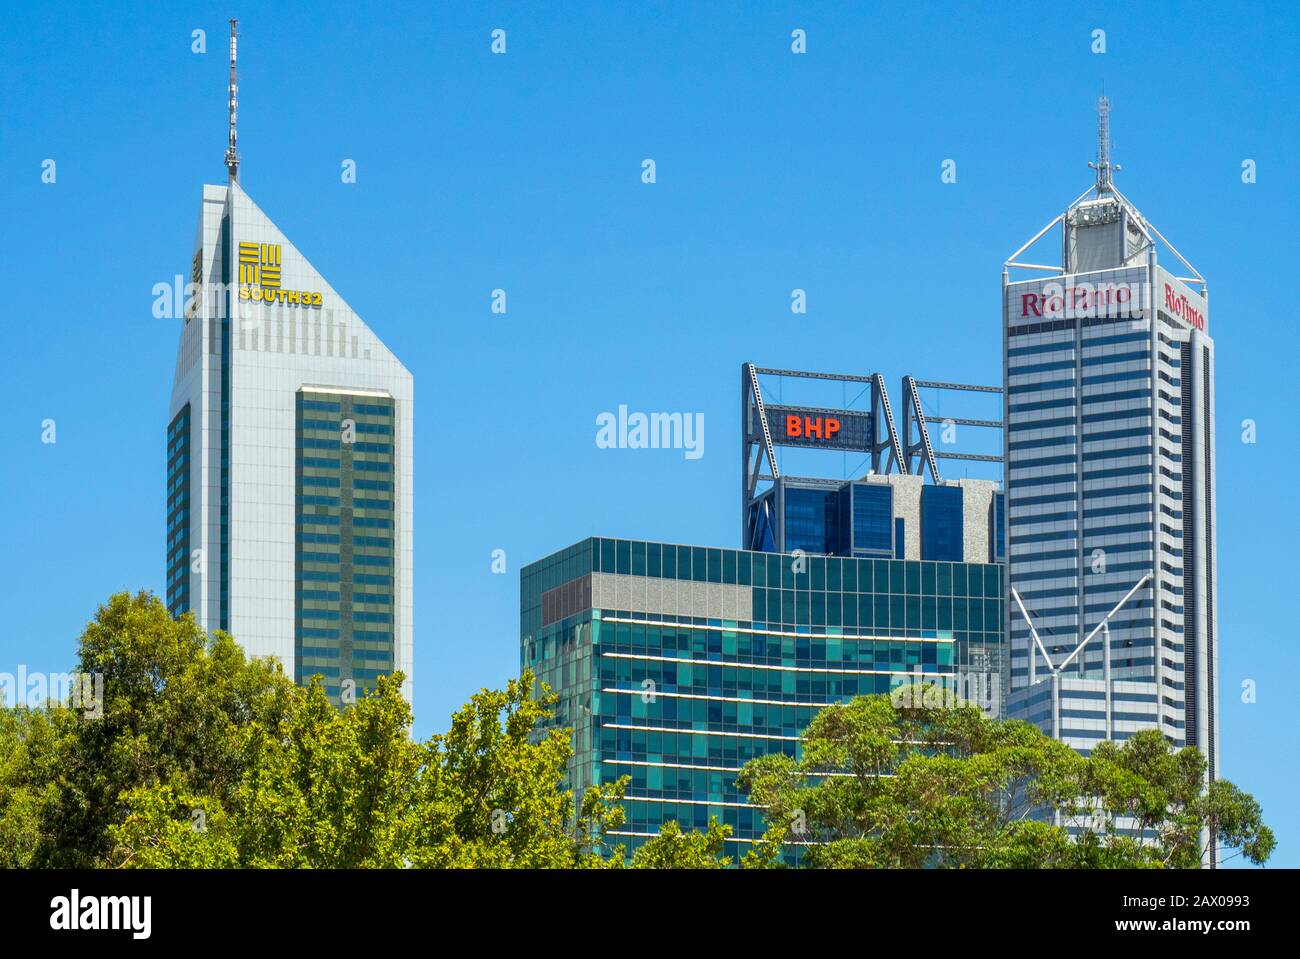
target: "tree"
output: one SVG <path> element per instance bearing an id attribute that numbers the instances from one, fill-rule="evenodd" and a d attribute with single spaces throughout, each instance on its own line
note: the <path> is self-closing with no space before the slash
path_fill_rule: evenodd
<path id="1" fill-rule="evenodd" d="M 275 663 L 247 659 L 231 637 L 218 631 L 208 638 L 188 614 L 174 620 L 156 596 L 143 592 L 133 597 L 121 592 L 102 605 L 80 639 L 78 670 L 82 673 L 103 678 L 103 704 L 99 716 L 61 707 L 47 711 L 52 731 L 35 760 L 46 768 L 42 780 L 55 793 L 42 806 L 41 841 L 34 860 L 45 867 L 87 867 L 105 863 L 112 851 L 108 825 L 121 823 L 127 814 L 126 796 L 139 789 L 165 783 L 181 794 L 204 793 L 224 803 L 249 767 L 250 758 L 231 731 L 257 724 L 274 729 L 283 722 L 296 691 Z"/>
<path id="2" fill-rule="evenodd" d="M 901 694 L 866 696 L 822 709 L 805 732 L 801 759 L 769 754 L 746 763 L 739 781 L 768 818 L 767 847 L 798 839 L 806 843 L 807 863 L 821 867 L 1071 868 L 1197 865 L 1196 837 L 1203 826 L 1215 825 L 1221 842 L 1262 863 L 1274 844 L 1253 800 L 1226 782 L 1202 790 L 1203 761 L 1194 747 L 1173 752 L 1158 732 L 1137 735 L 1122 747 L 1108 743 L 1086 759 L 1025 722 L 988 720 L 974 705 L 950 706 L 915 689 Z M 761 843 L 748 860 L 753 865 L 773 864 L 774 856 Z M 1131 836 L 1121 829 L 1128 815 L 1144 823 L 1141 835 Z M 1080 830 L 1075 842 L 1066 825 Z"/>
<path id="3" fill-rule="evenodd" d="M 559 734 L 530 743 L 528 720 L 549 715 L 545 702 L 526 697 L 533 678 L 527 675 L 503 691 L 481 691 L 453 719 L 451 732 L 419 745 L 409 739 L 410 712 L 400 693 L 401 675 L 380 678 L 374 691 L 341 711 L 330 705 L 318 680 L 299 693 L 278 737 L 255 724 L 235 734 L 253 761 L 225 802 L 213 795 L 181 794 L 165 783 L 132 791 L 123 796 L 129 811 L 123 824 L 107 828 L 114 845 L 108 865 L 201 868 L 216 866 L 338 868 L 342 867 L 543 868 L 599 866 L 622 863 L 622 848 L 606 849 L 605 832 L 622 824 L 622 782 L 588 790 L 575 816 L 572 794 L 558 788 L 568 758 L 567 735 Z M 190 828 L 200 812 L 204 829 Z"/>
<path id="4" fill-rule="evenodd" d="M 210 796 L 179 793 L 171 786 L 156 785 L 128 790 L 122 797 L 128 810 L 122 823 L 109 824 L 106 831 L 113 845 L 105 865 L 123 868 L 228 868 L 239 865 L 239 853 L 230 833 L 228 817 Z"/>
<path id="5" fill-rule="evenodd" d="M 683 832 L 678 821 L 665 822 L 656 836 L 648 840 L 634 852 L 631 862 L 632 868 L 656 869 L 682 869 L 725 868 L 732 863 L 731 857 L 721 855 L 725 847 L 725 841 L 732 833 L 732 826 L 719 823 L 715 817 L 711 817 L 706 832 Z"/>
<path id="6" fill-rule="evenodd" d="M 413 865 L 437 867 L 544 868 L 589 867 L 623 863 L 623 847 L 608 845 L 607 833 L 623 824 L 621 800 L 627 779 L 586 790 L 575 815 L 573 794 L 560 787 L 572 750 L 570 730 L 554 728 L 534 734 L 542 722 L 550 718 L 556 698 L 544 685 L 540 699 L 532 697 L 534 675 L 528 670 L 519 680 L 511 680 L 504 691 L 481 689 L 452 719 L 450 731 L 433 737 L 423 746 L 416 831 L 410 856 Z"/>
<path id="7" fill-rule="evenodd" d="M 0 868 L 23 868 L 33 864 L 40 842 L 42 809 L 52 799 L 53 787 L 50 777 L 42 773 L 40 757 L 49 751 L 47 744 L 54 735 L 43 710 L 21 707 L 7 708 L 0 702 Z"/>
<path id="8" fill-rule="evenodd" d="M 1267 861 L 1276 844 L 1272 830 L 1263 823 L 1260 804 L 1229 781 L 1217 780 L 1204 787 L 1207 765 L 1204 755 L 1191 746 L 1173 752 L 1162 735 L 1154 729 L 1135 734 L 1121 746 L 1105 741 L 1093 751 L 1082 787 L 1106 813 L 1094 827 L 1100 839 L 1111 841 L 1117 838 L 1113 824 L 1127 820 L 1137 825 L 1134 857 L 1145 865 L 1181 868 L 1197 867 L 1207 860 L 1205 842 L 1213 835 L 1222 848 L 1232 849 L 1256 865 Z"/>
<path id="9" fill-rule="evenodd" d="M 400 676 L 379 678 L 375 690 L 344 711 L 331 706 L 318 679 L 305 689 L 295 690 L 283 723 L 273 729 L 255 721 L 230 731 L 231 742 L 248 760 L 239 780 L 221 794 L 212 790 L 193 792 L 162 782 L 126 792 L 122 798 L 128 810 L 124 822 L 107 827 L 112 844 L 108 865 L 200 868 L 217 866 L 334 867 L 394 867 L 403 865 L 418 764 L 417 748 L 409 739 L 410 710 L 400 693 Z"/>
<path id="10" fill-rule="evenodd" d="M 535 699 L 531 672 L 499 691 L 483 690 L 454 715 L 450 731 L 421 744 L 410 740 L 411 712 L 400 691 L 403 676 L 381 677 L 372 692 L 342 710 L 330 705 L 320 681 L 297 688 L 272 661 L 249 660 L 228 634 L 205 635 L 188 615 L 173 620 L 156 597 L 121 593 L 110 598 L 80 637 L 79 669 L 103 679 L 103 702 L 92 713 L 53 704 L 37 709 L 0 709 L 0 865 L 108 867 L 394 867 L 405 866 L 582 867 L 624 864 L 623 846 L 611 846 L 607 836 L 624 822 L 620 802 L 627 779 L 589 788 L 578 803 L 561 787 L 572 748 L 568 729 L 536 733 L 556 700 L 546 689 Z"/>

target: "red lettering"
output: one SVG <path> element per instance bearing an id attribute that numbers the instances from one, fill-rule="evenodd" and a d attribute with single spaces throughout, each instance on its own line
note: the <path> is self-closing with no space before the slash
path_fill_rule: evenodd
<path id="1" fill-rule="evenodd" d="M 1032 308 L 1032 315 L 1040 317 L 1042 316 L 1039 294 L 1033 293 L 1022 294 L 1022 317 L 1029 316 Z"/>
<path id="2" fill-rule="evenodd" d="M 818 440 L 831 440 L 842 428 L 842 421 L 836 417 L 804 416 L 789 413 L 785 418 L 785 438 L 798 438 Z"/>
<path id="3" fill-rule="evenodd" d="M 1193 306 L 1186 296 L 1177 292 L 1169 285 L 1165 283 L 1165 298 L 1166 308 L 1175 315 L 1197 329 L 1204 332 L 1205 326 L 1205 319 L 1204 314 Z"/>

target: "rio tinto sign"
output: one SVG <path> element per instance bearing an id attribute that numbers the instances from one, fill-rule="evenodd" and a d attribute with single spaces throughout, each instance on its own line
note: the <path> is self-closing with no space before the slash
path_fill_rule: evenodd
<path id="1" fill-rule="evenodd" d="M 1148 285 L 1144 282 L 1120 283 L 1115 282 L 1093 283 L 1076 281 L 1068 285 L 1055 282 L 1046 283 L 1040 290 L 1019 294 L 1020 318 L 1138 317 L 1149 305 Z"/>
<path id="2" fill-rule="evenodd" d="M 1164 283 L 1164 306 L 1167 311 L 1200 331 L 1204 331 L 1206 327 L 1206 319 L 1203 312 L 1195 307 L 1186 295 L 1176 290 L 1170 284 Z"/>

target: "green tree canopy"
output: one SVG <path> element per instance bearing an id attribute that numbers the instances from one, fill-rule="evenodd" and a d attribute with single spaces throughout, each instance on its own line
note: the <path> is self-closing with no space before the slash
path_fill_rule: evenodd
<path id="1" fill-rule="evenodd" d="M 58 705 L 37 709 L 0 709 L 0 864 L 11 866 L 208 867 L 564 867 L 622 865 L 623 848 L 609 846 L 605 833 L 621 826 L 623 781 L 589 790 L 575 811 L 573 795 L 560 788 L 572 747 L 567 729 L 533 734 L 554 703 L 552 694 L 533 699 L 531 673 L 500 691 L 483 690 L 452 718 L 450 731 L 419 744 L 410 738 L 411 713 L 400 692 L 402 675 L 380 678 L 374 691 L 341 710 L 331 706 L 319 681 L 297 688 L 274 663 L 251 659 L 223 632 L 207 637 L 188 615 L 173 620 L 156 596 L 116 594 L 99 611 L 80 639 L 79 669 L 103 678 L 103 703 L 93 713 Z"/>
<path id="2" fill-rule="evenodd" d="M 59 867 L 87 867 L 105 863 L 112 853 L 108 825 L 122 822 L 128 812 L 127 796 L 137 789 L 163 784 L 182 792 L 202 792 L 224 802 L 255 759 L 242 748 L 235 731 L 253 726 L 280 727 L 296 699 L 293 685 L 272 662 L 247 660 L 239 647 L 223 632 L 207 637 L 188 616 L 173 620 L 156 596 L 120 594 L 111 597 L 84 631 L 79 644 L 78 671 L 103 679 L 103 700 L 93 712 L 57 706 L 30 712 L 21 741 L 23 760 L 16 776 L 32 796 L 40 795 L 39 834 L 29 860 L 34 864 Z"/>
<path id="3" fill-rule="evenodd" d="M 922 689 L 907 695 L 872 695 L 824 708 L 807 728 L 799 760 L 776 753 L 747 762 L 739 780 L 770 822 L 765 844 L 752 853 L 754 865 L 774 862 L 771 847 L 800 841 L 809 864 L 822 867 L 872 867 L 1037 868 L 1197 866 L 1202 860 L 1202 827 L 1215 828 L 1221 847 L 1235 849 L 1257 864 L 1267 859 L 1275 843 L 1255 801 L 1223 780 L 1203 789 L 1204 759 L 1194 747 L 1174 751 L 1158 731 L 1139 732 L 1121 746 L 1105 742 L 1087 759 L 1025 722 L 988 720 L 975 705 L 932 705 Z"/>
<path id="4" fill-rule="evenodd" d="M 500 690 L 483 689 L 452 717 L 449 731 L 415 743 L 400 674 L 379 679 L 374 690 L 341 710 L 330 704 L 320 681 L 296 687 L 273 662 L 250 660 L 228 634 L 205 635 L 188 615 L 173 620 L 156 596 L 121 593 L 102 606 L 79 640 L 78 669 L 102 680 L 102 700 L 91 710 L 64 705 L 0 708 L 0 867 L 395 867 L 584 868 L 628 865 L 625 848 L 610 841 L 624 824 L 622 801 L 628 778 L 588 789 L 579 801 L 563 785 L 572 750 L 570 730 L 547 727 L 556 699 L 545 687 L 534 697 L 531 672 Z M 1157 731 L 1138 733 L 1122 745 L 1103 743 L 1086 759 L 1023 723 L 987 720 L 975 707 L 928 706 L 921 694 L 897 703 L 888 696 L 867 696 L 821 710 L 806 732 L 800 759 L 768 755 L 747 763 L 739 780 L 770 823 L 767 834 L 743 856 L 745 866 L 774 866 L 793 842 L 812 866 L 948 867 L 1189 867 L 1201 863 L 1206 833 L 1255 864 L 1265 862 L 1276 844 L 1255 799 L 1224 780 L 1204 786 L 1205 762 L 1195 749 L 1172 750 Z M 731 828 L 712 820 L 705 832 L 686 832 L 670 821 L 630 857 L 636 868 L 713 868 L 733 864 L 723 850 Z"/>
<path id="5" fill-rule="evenodd" d="M 661 826 L 659 833 L 638 848 L 631 859 L 632 868 L 658 869 L 680 869 L 725 868 L 732 863 L 731 857 L 722 855 L 726 840 L 732 833 L 732 826 L 719 823 L 716 818 L 711 817 L 706 832 L 683 832 L 677 821 L 668 821 Z"/>

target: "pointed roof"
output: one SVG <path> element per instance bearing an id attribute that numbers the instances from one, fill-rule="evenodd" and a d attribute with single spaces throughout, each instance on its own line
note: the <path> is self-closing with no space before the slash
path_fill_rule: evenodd
<path id="1" fill-rule="evenodd" d="M 365 344 L 370 359 L 388 359 L 409 373 L 400 361 L 346 301 L 264 212 L 237 181 L 229 185 L 229 205 L 232 227 L 232 245 L 242 240 L 281 245 L 283 285 L 287 288 L 322 292 L 326 311 L 347 315 L 352 332 L 360 334 L 370 341 Z"/>
<path id="2" fill-rule="evenodd" d="M 1061 275 L 1065 272 L 1064 265 L 1054 266 L 1020 261 L 1020 257 L 1077 209 L 1098 205 L 1117 204 L 1123 208 L 1131 221 L 1144 236 L 1146 243 L 1138 252 L 1155 247 L 1158 240 L 1192 275 L 1176 277 L 1182 282 L 1199 284 L 1203 291 L 1207 284 L 1203 276 L 1159 231 L 1114 184 L 1112 174 L 1122 168 L 1110 162 L 1110 145 L 1109 124 L 1110 104 L 1107 97 L 1101 96 L 1098 103 L 1098 159 L 1087 166 L 1097 171 L 1096 181 L 1070 203 L 1064 211 L 1053 219 L 1007 258 L 1004 262 L 1004 273 L 1014 268 L 1045 272 Z"/>

